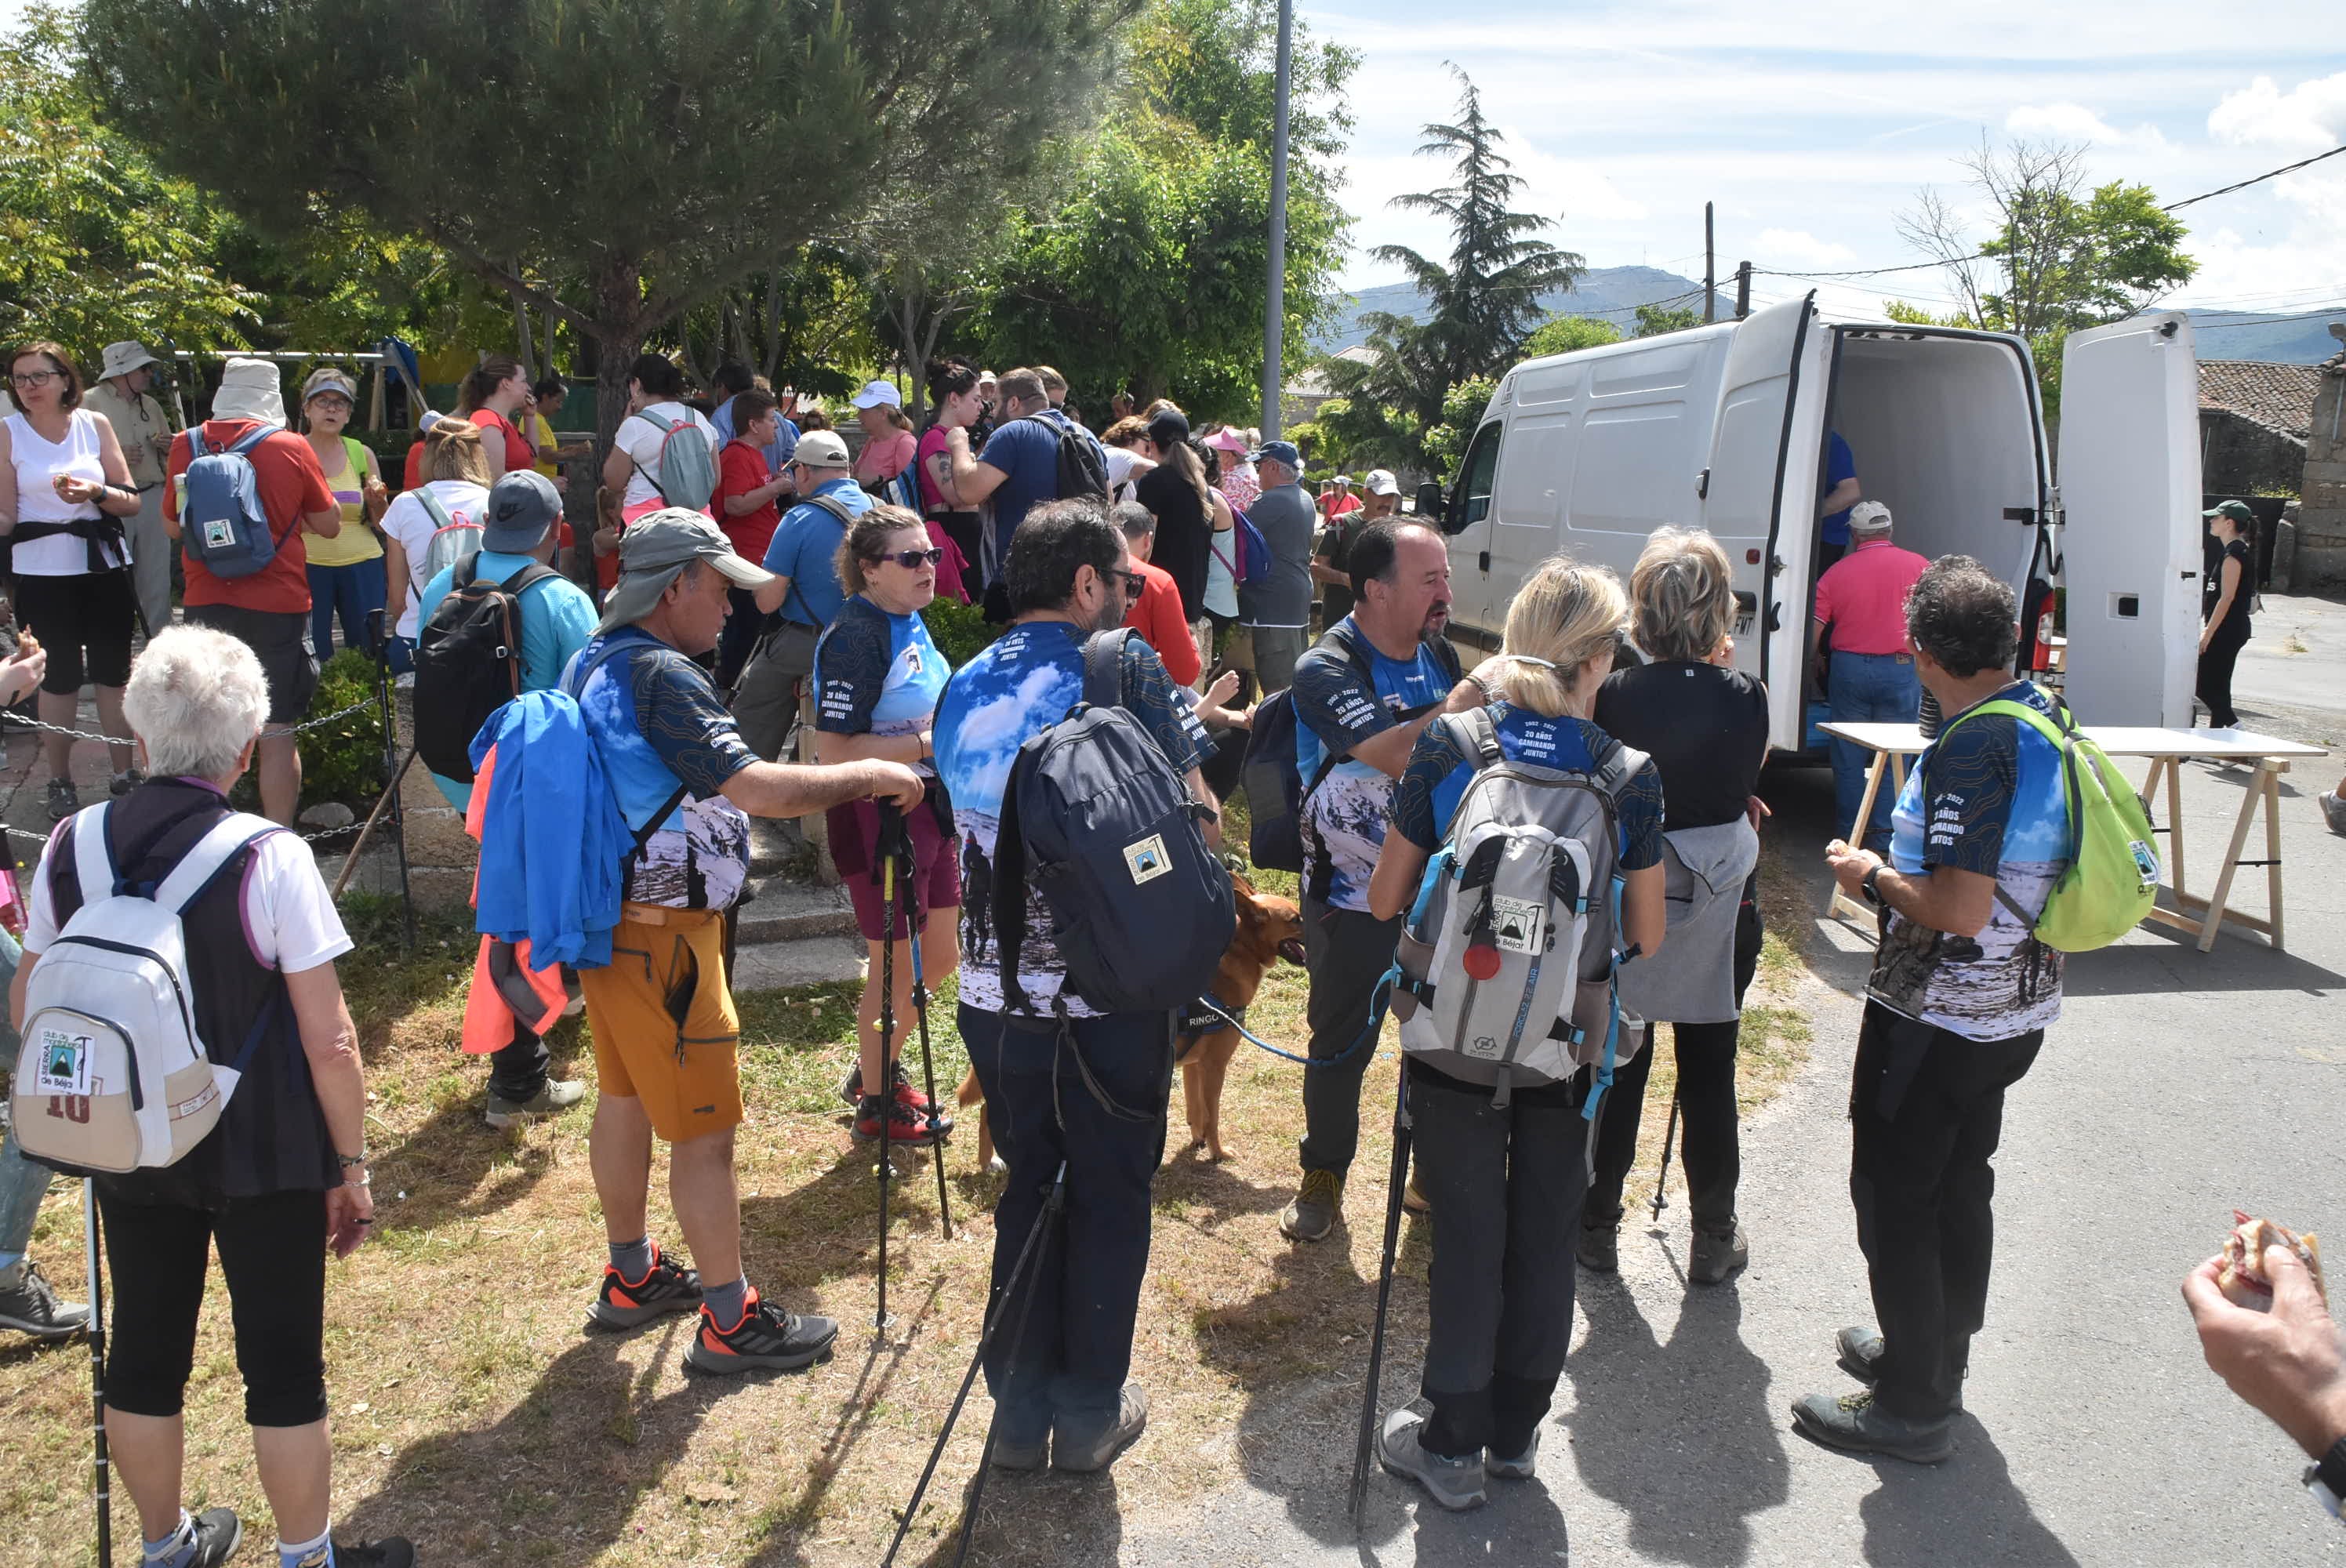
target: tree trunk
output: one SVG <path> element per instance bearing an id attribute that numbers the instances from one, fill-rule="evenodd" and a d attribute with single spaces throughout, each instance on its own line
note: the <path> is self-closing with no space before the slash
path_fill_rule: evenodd
<path id="1" fill-rule="evenodd" d="M 595 364 L 596 428 L 591 456 L 569 464 L 566 513 L 572 524 L 575 548 L 570 574 L 592 597 L 597 588 L 592 538 L 600 523 L 597 504 L 601 468 L 617 427 L 627 413 L 627 386 L 634 361 L 641 351 L 649 324 L 642 319 L 643 298 L 639 275 L 632 264 L 615 260 L 594 278 L 595 330 L 581 339 L 590 349 Z"/>

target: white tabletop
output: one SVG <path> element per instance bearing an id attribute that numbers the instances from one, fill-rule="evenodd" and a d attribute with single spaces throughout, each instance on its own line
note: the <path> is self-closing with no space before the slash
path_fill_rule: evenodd
<path id="1" fill-rule="evenodd" d="M 2324 748 L 2241 730 L 2085 726 L 2082 732 L 2109 755 L 2142 757 L 2184 756 L 2241 759 L 2321 758 L 2329 754 Z M 1914 724 L 1867 722 L 1824 722 L 1816 728 L 1872 751 L 1914 756 L 1929 745 Z"/>

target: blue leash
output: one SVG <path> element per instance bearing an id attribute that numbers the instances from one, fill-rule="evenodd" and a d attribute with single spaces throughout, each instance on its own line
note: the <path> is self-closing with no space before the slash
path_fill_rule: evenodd
<path id="1" fill-rule="evenodd" d="M 1372 1016 L 1363 1031 L 1342 1053 L 1328 1058 L 1314 1058 L 1288 1051 L 1260 1039 L 1209 997 L 1198 997 L 1196 1004 L 1240 1034 L 1248 1042 L 1274 1056 L 1311 1068 L 1331 1068 L 1347 1061 L 1377 1037 L 1384 1023 L 1392 988 L 1401 973 L 1397 963 L 1381 977 L 1372 994 Z"/>

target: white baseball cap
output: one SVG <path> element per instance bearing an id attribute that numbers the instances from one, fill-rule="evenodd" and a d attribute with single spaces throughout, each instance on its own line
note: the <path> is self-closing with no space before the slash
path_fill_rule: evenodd
<path id="1" fill-rule="evenodd" d="M 876 379 L 867 382 L 852 400 L 852 405 L 859 409 L 868 409 L 882 405 L 901 407 L 903 400 L 901 392 L 892 382 L 882 379 Z"/>
<path id="2" fill-rule="evenodd" d="M 1378 469 L 1369 471 L 1362 482 L 1366 490 L 1372 494 L 1400 494 L 1396 478 L 1390 471 Z"/>

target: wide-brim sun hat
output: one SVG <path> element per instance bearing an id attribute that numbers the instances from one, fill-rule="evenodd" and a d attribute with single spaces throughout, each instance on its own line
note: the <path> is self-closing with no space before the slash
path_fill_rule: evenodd
<path id="1" fill-rule="evenodd" d="M 1205 438 L 1205 444 L 1219 451 L 1240 454 L 1249 454 L 1249 444 L 1242 433 L 1226 426 Z"/>
<path id="2" fill-rule="evenodd" d="M 104 350 L 98 378 L 103 381 L 128 374 L 143 366 L 157 364 L 160 362 L 138 341 L 125 341 L 107 344 Z"/>
<path id="3" fill-rule="evenodd" d="M 213 398 L 209 418 L 216 420 L 249 419 L 282 425 L 287 422 L 280 372 L 274 362 L 244 357 L 230 357 L 224 365 L 220 383 Z"/>
<path id="4" fill-rule="evenodd" d="M 705 513 L 670 507 L 654 511 L 627 525 L 621 537 L 619 583 L 607 601 L 597 631 L 602 635 L 639 621 L 654 610 L 668 585 L 694 561 L 705 561 L 735 586 L 751 590 L 772 582 L 774 575 L 735 553 L 726 536 Z"/>

